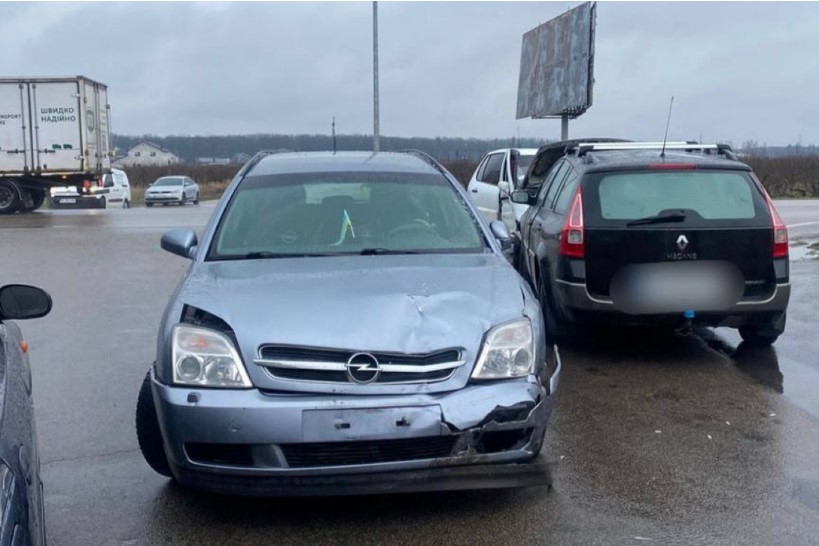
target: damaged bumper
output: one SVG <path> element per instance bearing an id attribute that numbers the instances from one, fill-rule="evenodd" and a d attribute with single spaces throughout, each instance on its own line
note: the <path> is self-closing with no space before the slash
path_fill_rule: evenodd
<path id="1" fill-rule="evenodd" d="M 153 379 L 154 396 L 169 463 L 176 478 L 185 485 L 217 492 L 250 495 L 335 495 L 515 487 L 549 484 L 548 468 L 538 457 L 552 409 L 560 368 L 559 359 L 553 375 L 543 382 L 534 376 L 522 379 L 473 384 L 454 392 L 430 394 L 358 396 L 337 396 L 267 392 L 259 390 L 212 390 L 171 387 Z"/>

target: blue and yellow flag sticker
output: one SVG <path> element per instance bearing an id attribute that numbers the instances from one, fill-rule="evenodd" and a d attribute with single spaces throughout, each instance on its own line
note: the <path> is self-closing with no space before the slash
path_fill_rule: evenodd
<path id="1" fill-rule="evenodd" d="M 348 213 L 345 208 L 342 215 L 341 220 L 340 234 L 338 240 L 329 246 L 338 246 L 342 244 L 346 238 L 348 231 L 355 239 L 355 234 L 353 225 Z"/>

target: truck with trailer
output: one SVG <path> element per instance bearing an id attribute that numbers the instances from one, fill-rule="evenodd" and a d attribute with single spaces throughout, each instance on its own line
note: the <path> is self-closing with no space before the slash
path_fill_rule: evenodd
<path id="1" fill-rule="evenodd" d="M 99 186 L 104 175 L 111 172 L 110 107 L 108 103 L 107 86 L 84 76 L 63 77 L 0 77 L 0 214 L 8 214 L 29 212 L 41 207 L 52 188 L 75 186 L 79 193 L 78 199 L 87 201 L 92 205 L 100 201 L 91 188 Z"/>

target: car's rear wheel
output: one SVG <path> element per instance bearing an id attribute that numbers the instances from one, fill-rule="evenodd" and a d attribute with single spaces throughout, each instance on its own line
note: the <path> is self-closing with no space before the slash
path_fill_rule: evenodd
<path id="1" fill-rule="evenodd" d="M 739 333 L 743 340 L 748 346 L 757 347 L 771 346 L 784 331 L 786 320 L 786 314 L 784 312 L 773 321 L 767 324 L 749 324 L 739 328 Z"/>
<path id="2" fill-rule="evenodd" d="M 549 285 L 545 281 L 542 273 L 538 272 L 538 293 L 544 319 L 544 326 L 546 335 L 548 339 L 554 341 L 571 335 L 572 331 L 571 325 L 562 318 L 554 303 L 554 297 Z"/>
<path id="3" fill-rule="evenodd" d="M 147 208 L 153 207 L 154 203 L 148 202 L 145 203 Z"/>
<path id="4" fill-rule="evenodd" d="M 130 204 L 128 199 L 124 199 L 123 204 L 123 208 L 126 209 L 130 208 Z"/>
<path id="5" fill-rule="evenodd" d="M 150 467 L 159 474 L 168 477 L 173 477 L 165 452 L 153 398 L 150 370 L 145 377 L 140 390 L 136 410 L 136 431 L 139 446 L 143 456 Z"/>

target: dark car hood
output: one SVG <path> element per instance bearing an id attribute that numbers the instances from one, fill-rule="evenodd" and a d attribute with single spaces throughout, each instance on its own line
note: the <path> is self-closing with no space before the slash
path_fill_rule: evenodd
<path id="1" fill-rule="evenodd" d="M 197 307 L 224 319 L 235 332 L 243 355 L 255 384 L 265 383 L 265 376 L 251 364 L 258 356 L 258 346 L 267 343 L 381 352 L 426 353 L 447 348 L 462 348 L 467 362 L 474 362 L 486 332 L 494 325 L 522 317 L 524 308 L 522 280 L 503 258 L 493 254 L 466 255 L 351 256 L 211 262 L 197 263 L 182 286 L 178 298 L 179 302 Z"/>

